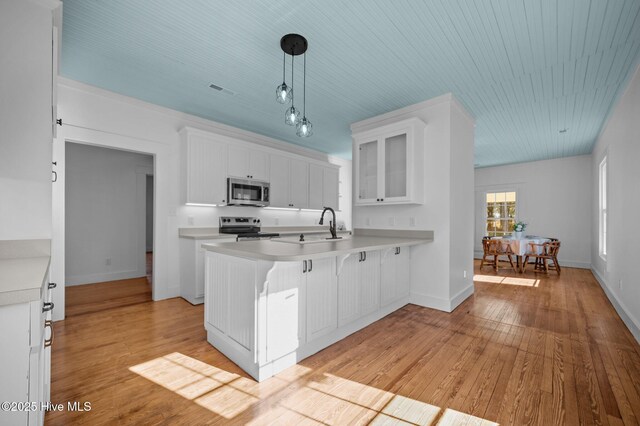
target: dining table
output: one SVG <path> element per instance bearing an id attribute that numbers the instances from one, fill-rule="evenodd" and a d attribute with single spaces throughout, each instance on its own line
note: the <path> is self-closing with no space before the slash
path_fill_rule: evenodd
<path id="1" fill-rule="evenodd" d="M 524 268 L 523 257 L 532 253 L 530 243 L 539 244 L 552 241 L 548 238 L 531 235 L 529 235 L 519 238 L 513 236 L 506 236 L 501 239 L 503 243 L 503 248 L 506 249 L 506 246 L 510 247 L 512 254 L 516 256 L 518 271 L 523 272 Z M 540 254 L 542 250 L 542 246 L 534 246 L 537 254 Z"/>

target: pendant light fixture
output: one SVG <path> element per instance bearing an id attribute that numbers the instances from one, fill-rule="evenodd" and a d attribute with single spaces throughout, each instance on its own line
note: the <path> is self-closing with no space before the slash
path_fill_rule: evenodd
<path id="1" fill-rule="evenodd" d="M 285 123 L 289 125 L 296 126 L 296 134 L 301 137 L 307 137 L 312 135 L 312 124 L 306 117 L 306 51 L 308 46 L 307 41 L 304 37 L 298 34 L 287 34 L 281 38 L 280 44 L 284 54 L 283 61 L 283 83 L 277 87 L 277 101 L 283 105 L 291 101 L 291 106 L 285 111 Z M 303 117 L 301 120 L 299 110 L 295 108 L 294 97 L 294 57 L 304 54 L 303 104 Z M 286 86 L 285 79 L 286 55 L 291 55 L 291 67 L 292 71 L 291 82 L 291 86 Z"/>
<path id="2" fill-rule="evenodd" d="M 278 103 L 285 104 L 291 101 L 292 96 L 292 92 L 291 87 L 287 86 L 285 79 L 286 55 L 283 51 L 283 80 L 282 84 L 277 87 L 276 94 L 276 99 Z"/>
<path id="3" fill-rule="evenodd" d="M 310 137 L 313 133 L 313 126 L 311 122 L 307 119 L 306 114 L 306 52 L 304 55 L 304 63 L 303 86 L 303 116 L 302 120 L 299 120 L 296 126 L 297 131 L 296 132 L 297 136 L 302 137 Z"/>

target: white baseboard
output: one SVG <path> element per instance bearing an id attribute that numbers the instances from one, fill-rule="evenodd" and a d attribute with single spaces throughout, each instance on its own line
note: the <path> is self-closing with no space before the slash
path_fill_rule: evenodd
<path id="1" fill-rule="evenodd" d="M 411 293 L 410 298 L 410 303 L 420 306 L 440 310 L 446 312 L 451 312 L 450 307 L 451 305 L 450 300 L 442 298 L 426 295 L 418 293 Z"/>
<path id="2" fill-rule="evenodd" d="M 630 314 L 624 303 L 619 300 L 613 292 L 609 288 L 606 282 L 597 269 L 593 265 L 590 269 L 616 311 L 632 334 L 636 340 L 640 343 L 640 322 L 634 316 Z"/>
<path id="3" fill-rule="evenodd" d="M 450 304 L 450 313 L 454 310 L 463 302 L 474 293 L 474 287 L 473 283 L 466 288 L 462 290 L 451 299 Z"/>
<path id="4" fill-rule="evenodd" d="M 110 273 L 104 273 L 81 275 L 71 276 L 67 276 L 65 280 L 65 286 L 70 286 L 87 284 L 127 279 L 145 277 L 147 272 L 143 271 L 133 270 L 131 271 L 122 271 Z"/>
<path id="5" fill-rule="evenodd" d="M 465 300 L 474 293 L 474 285 L 472 284 L 467 287 L 458 293 L 452 298 L 448 299 L 417 293 L 411 293 L 410 298 L 410 303 L 420 306 L 440 310 L 446 312 L 451 312 Z"/>

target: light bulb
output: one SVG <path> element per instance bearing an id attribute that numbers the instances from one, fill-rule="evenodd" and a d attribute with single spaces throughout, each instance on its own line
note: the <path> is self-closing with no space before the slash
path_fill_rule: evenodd
<path id="1" fill-rule="evenodd" d="M 276 99 L 278 103 L 285 104 L 291 101 L 292 97 L 292 89 L 284 82 L 276 88 Z"/>
<path id="2" fill-rule="evenodd" d="M 313 133 L 313 126 L 311 122 L 304 116 L 299 122 L 297 125 L 297 133 L 296 131 L 297 136 L 302 137 L 308 137 L 312 135 Z"/>
<path id="3" fill-rule="evenodd" d="M 299 112 L 293 105 L 285 111 L 285 123 L 292 126 L 298 124 L 299 120 Z"/>

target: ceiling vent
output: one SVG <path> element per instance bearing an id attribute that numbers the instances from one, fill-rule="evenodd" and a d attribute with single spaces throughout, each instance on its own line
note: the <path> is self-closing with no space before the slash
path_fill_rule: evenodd
<path id="1" fill-rule="evenodd" d="M 210 85 L 209 83 L 209 88 L 213 89 L 220 92 L 230 95 L 235 95 L 236 93 L 232 91 L 222 87 L 212 83 Z"/>

